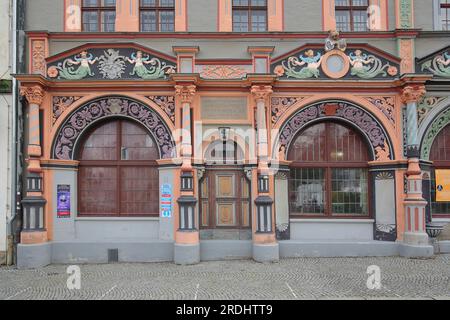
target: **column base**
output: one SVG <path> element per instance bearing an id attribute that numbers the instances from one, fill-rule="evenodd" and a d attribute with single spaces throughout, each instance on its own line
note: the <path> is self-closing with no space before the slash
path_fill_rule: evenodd
<path id="1" fill-rule="evenodd" d="M 52 252 L 52 245 L 50 242 L 34 244 L 17 244 L 17 269 L 30 269 L 41 268 L 51 264 Z"/>
<path id="2" fill-rule="evenodd" d="M 429 238 L 426 232 L 405 232 L 403 237 L 403 241 L 405 244 L 419 246 L 425 246 L 429 245 Z"/>
<path id="3" fill-rule="evenodd" d="M 189 265 L 198 264 L 200 261 L 200 243 L 192 244 L 181 244 L 175 243 L 174 246 L 174 263 L 178 265 Z"/>
<path id="4" fill-rule="evenodd" d="M 40 244 L 48 242 L 47 231 L 22 231 L 20 235 L 20 240 L 21 244 L 28 244 L 26 245 L 33 244 Z"/>
<path id="5" fill-rule="evenodd" d="M 431 245 L 417 245 L 404 243 L 400 243 L 399 246 L 399 252 L 400 256 L 408 258 L 428 258 L 433 256 L 434 254 L 434 247 Z"/>
<path id="6" fill-rule="evenodd" d="M 277 243 L 261 244 L 257 243 L 253 243 L 253 259 L 257 262 L 265 263 L 266 262 L 278 262 L 279 260 L 279 244 Z"/>

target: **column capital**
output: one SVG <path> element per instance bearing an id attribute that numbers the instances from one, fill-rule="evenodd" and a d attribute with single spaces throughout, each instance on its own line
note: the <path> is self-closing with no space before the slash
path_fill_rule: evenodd
<path id="1" fill-rule="evenodd" d="M 255 85 L 251 87 L 251 93 L 256 102 L 263 101 L 264 101 L 273 93 L 272 86 L 268 85 Z"/>
<path id="2" fill-rule="evenodd" d="M 416 102 L 420 101 L 421 98 L 426 94 L 426 90 L 424 85 L 411 85 L 403 88 L 401 96 L 401 99 L 403 103 Z"/>
<path id="3" fill-rule="evenodd" d="M 182 103 L 192 103 L 194 97 L 196 93 L 196 86 L 194 85 L 176 85 L 175 88 L 175 94 L 180 98 Z"/>
<path id="4" fill-rule="evenodd" d="M 20 95 L 25 97 L 27 99 L 28 103 L 33 104 L 41 105 L 43 101 L 44 95 L 44 91 L 42 87 L 37 85 L 35 86 L 30 86 L 32 87 L 24 86 L 20 87 Z"/>

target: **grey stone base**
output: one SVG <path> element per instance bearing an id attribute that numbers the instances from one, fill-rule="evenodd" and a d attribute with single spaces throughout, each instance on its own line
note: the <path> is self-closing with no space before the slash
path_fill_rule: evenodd
<path id="1" fill-rule="evenodd" d="M 399 252 L 400 256 L 410 258 L 425 258 L 430 257 L 434 255 L 434 247 L 431 245 L 412 245 L 404 243 L 400 243 L 399 246 Z"/>
<path id="2" fill-rule="evenodd" d="M 73 243 L 63 242 L 54 242 L 52 250 L 52 263 L 70 264 L 97 263 L 108 263 L 108 249 L 118 249 L 118 262 L 165 262 L 173 260 L 173 242 L 167 241 L 160 241 L 156 240 L 151 242 L 133 242 L 127 243 L 117 242 L 103 243 L 77 242 Z"/>
<path id="3" fill-rule="evenodd" d="M 450 252 L 450 241 L 437 241 L 435 244 L 435 251 L 436 253 L 445 254 L 449 254 Z"/>
<path id="4" fill-rule="evenodd" d="M 17 249 L 17 269 L 29 269 L 40 268 L 48 265 L 52 263 L 52 243 L 47 242 L 42 244 L 32 244 L 30 245 L 18 244 Z"/>
<path id="5" fill-rule="evenodd" d="M 200 256 L 202 261 L 232 260 L 233 259 L 248 259 L 252 258 L 252 240 L 202 240 L 200 243 Z"/>
<path id="6" fill-rule="evenodd" d="M 174 260 L 175 264 L 182 265 L 189 265 L 196 264 L 200 262 L 200 244 L 176 244 L 175 242 L 174 249 Z"/>
<path id="7" fill-rule="evenodd" d="M 264 263 L 265 262 L 275 262 L 279 261 L 280 255 L 280 250 L 278 242 L 273 244 L 253 244 L 253 258 L 255 261 Z"/>
<path id="8" fill-rule="evenodd" d="M 398 248 L 398 244 L 394 242 L 373 241 L 361 242 L 335 241 L 302 241 L 288 240 L 288 241 L 279 241 L 280 249 L 280 257 L 283 258 L 306 257 L 353 257 L 376 256 L 397 256 L 399 253 Z"/>

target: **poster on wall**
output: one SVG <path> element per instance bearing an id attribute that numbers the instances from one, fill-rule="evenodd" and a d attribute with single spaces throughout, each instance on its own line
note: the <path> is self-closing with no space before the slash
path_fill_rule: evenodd
<path id="1" fill-rule="evenodd" d="M 450 202 L 450 170 L 436 170 L 436 201 L 439 202 Z"/>
<path id="2" fill-rule="evenodd" d="M 70 185 L 57 185 L 57 217 L 60 218 L 70 218 L 71 214 L 70 203 Z"/>
<path id="3" fill-rule="evenodd" d="M 169 184 L 163 184 L 161 187 L 161 201 L 160 199 L 161 217 L 163 218 L 171 218 L 172 216 L 172 186 Z"/>

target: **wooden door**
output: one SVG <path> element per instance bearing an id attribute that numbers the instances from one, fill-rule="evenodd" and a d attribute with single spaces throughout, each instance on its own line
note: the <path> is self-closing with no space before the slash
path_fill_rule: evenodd
<path id="1" fill-rule="evenodd" d="M 238 170 L 223 170 L 225 169 L 216 170 L 212 169 L 207 171 L 201 183 L 200 225 L 202 229 L 226 228 L 233 229 L 245 229 L 251 227 L 250 206 L 250 185 L 243 172 Z"/>

